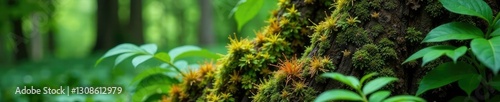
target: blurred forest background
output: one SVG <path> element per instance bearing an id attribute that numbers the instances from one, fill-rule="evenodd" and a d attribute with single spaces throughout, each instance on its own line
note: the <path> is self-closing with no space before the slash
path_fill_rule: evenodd
<path id="1" fill-rule="evenodd" d="M 195 45 L 222 54 L 226 53 L 226 46 L 229 36 L 247 37 L 252 38 L 255 32 L 265 25 L 265 21 L 276 6 L 276 0 L 265 0 L 260 12 L 239 31 L 231 12 L 240 0 L 0 0 L 0 101 L 6 102 L 35 101 L 127 101 L 132 91 L 129 84 L 134 75 L 141 70 L 141 66 L 135 69 L 130 65 L 119 65 L 113 68 L 113 61 L 108 60 L 94 67 L 95 61 L 106 51 L 115 46 L 122 43 L 132 43 L 138 45 L 149 43 L 154 43 L 158 45 L 160 51 L 167 51 L 175 47 L 185 45 Z M 117 86 L 124 87 L 124 93 L 119 95 L 73 95 L 69 97 L 64 95 L 18 95 L 14 94 L 16 87 L 26 86 L 38 87 L 79 86 Z M 142 67 L 146 67 L 149 65 L 144 63 Z"/>

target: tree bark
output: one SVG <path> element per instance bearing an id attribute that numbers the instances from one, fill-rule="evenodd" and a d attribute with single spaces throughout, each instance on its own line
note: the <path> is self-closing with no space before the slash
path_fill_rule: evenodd
<path id="1" fill-rule="evenodd" d="M 213 11 L 212 7 L 213 9 L 212 3 L 211 5 L 212 0 L 198 0 L 200 7 L 201 14 L 200 23 L 198 27 L 198 45 L 205 46 L 214 44 L 215 38 L 213 32 L 213 17 L 212 15 Z"/>
<path id="2" fill-rule="evenodd" d="M 128 39 L 128 42 L 136 44 L 142 44 L 144 43 L 143 28 L 143 14 L 142 16 L 143 1 L 141 0 L 131 0 L 130 3 L 130 18 L 128 28 L 129 26 L 129 31 L 128 33 L 129 35 L 125 37 Z"/>
<path id="3" fill-rule="evenodd" d="M 118 11 L 118 1 L 116 0 L 97 0 L 97 40 L 95 44 L 94 50 L 106 50 L 111 48 L 117 44 L 117 35 L 119 26 Z"/>

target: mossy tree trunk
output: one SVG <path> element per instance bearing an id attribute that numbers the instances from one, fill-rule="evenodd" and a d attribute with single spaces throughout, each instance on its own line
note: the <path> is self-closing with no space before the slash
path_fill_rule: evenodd
<path id="1" fill-rule="evenodd" d="M 260 102 L 275 101 L 311 101 L 320 93 L 326 90 L 339 88 L 348 89 L 345 85 L 333 80 L 320 78 L 319 74 L 326 72 L 337 72 L 358 77 L 373 72 L 377 72 L 384 76 L 399 77 L 398 81 L 384 88 L 393 91 L 392 95 L 399 94 L 409 94 L 414 95 L 418 87 L 418 83 L 426 72 L 433 68 L 438 64 L 449 59 L 435 61 L 421 68 L 420 63 L 416 61 L 405 64 L 401 64 L 407 57 L 422 48 L 433 44 L 421 44 L 422 40 L 431 29 L 441 24 L 452 21 L 459 21 L 472 23 L 478 26 L 486 26 L 476 18 L 458 15 L 450 13 L 443 8 L 438 0 L 300 0 L 280 0 L 277 11 L 273 11 L 273 15 L 268 21 L 269 25 L 262 29 L 253 40 L 243 39 L 233 39 L 228 46 L 228 54 L 220 60 L 213 76 L 208 75 L 196 88 L 185 88 L 188 99 L 209 100 L 256 101 Z M 467 95 L 454 85 L 449 86 L 427 92 L 422 96 L 428 101 L 447 101 L 457 95 Z M 498 2 L 491 0 L 486 0 L 493 7 L 495 14 L 498 10 Z M 451 45 L 465 42 L 452 42 Z M 192 91 L 201 88 L 204 91 Z M 180 96 L 174 94 L 180 94 L 174 92 L 172 96 Z M 202 96 L 190 94 L 204 94 Z M 273 73 L 266 74 L 268 70 Z M 186 87 L 194 86 L 191 84 Z"/>

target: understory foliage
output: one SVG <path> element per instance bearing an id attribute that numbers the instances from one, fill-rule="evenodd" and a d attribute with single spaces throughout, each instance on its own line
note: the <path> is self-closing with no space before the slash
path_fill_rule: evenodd
<path id="1" fill-rule="evenodd" d="M 452 59 L 450 62 L 446 62 L 441 64 L 427 73 L 420 82 L 416 95 L 420 95 L 429 90 L 445 86 L 454 82 L 458 82 L 458 86 L 469 96 L 458 96 L 451 100 L 474 100 L 499 101 L 500 95 L 493 96 L 495 91 L 487 91 L 490 90 L 495 90 L 500 91 L 500 77 L 498 74 L 500 67 L 500 12 L 493 19 L 493 12 L 488 4 L 482 0 L 440 0 L 440 2 L 446 10 L 455 13 L 464 15 L 473 16 L 485 21 L 487 26 L 485 28 L 481 28 L 469 23 L 459 22 L 452 22 L 441 25 L 431 30 L 423 40 L 424 43 L 445 42 L 445 41 L 458 40 L 471 45 L 468 46 L 464 44 L 456 46 L 452 45 L 437 45 L 424 48 L 410 56 L 404 63 L 422 58 L 422 66 L 444 55 Z M 479 89 L 484 89 L 480 96 L 474 96 L 472 92 Z"/>

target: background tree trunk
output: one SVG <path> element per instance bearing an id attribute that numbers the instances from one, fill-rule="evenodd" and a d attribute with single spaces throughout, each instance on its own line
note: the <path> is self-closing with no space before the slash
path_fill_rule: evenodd
<path id="1" fill-rule="evenodd" d="M 131 0 L 130 3 L 130 17 L 129 24 L 128 26 L 130 31 L 126 33 L 130 35 L 127 35 L 126 37 L 128 42 L 136 44 L 142 44 L 144 43 L 143 28 L 143 17 L 142 12 L 143 4 L 143 0 Z"/>
<path id="2" fill-rule="evenodd" d="M 213 11 L 212 6 L 214 4 L 210 3 L 214 1 L 210 0 L 198 0 L 198 2 L 200 6 L 201 16 L 199 25 L 198 30 L 198 44 L 204 46 L 210 45 L 214 44 L 215 40 L 215 36 L 213 33 L 213 26 L 214 26 L 212 21 L 214 20 L 212 15 Z"/>
<path id="3" fill-rule="evenodd" d="M 118 41 L 117 37 L 119 25 L 118 12 L 118 0 L 97 0 L 97 39 L 95 45 L 96 43 L 94 50 L 105 50 L 109 49 L 113 47 L 117 44 Z"/>

